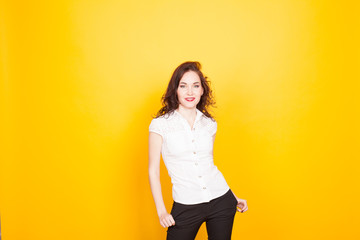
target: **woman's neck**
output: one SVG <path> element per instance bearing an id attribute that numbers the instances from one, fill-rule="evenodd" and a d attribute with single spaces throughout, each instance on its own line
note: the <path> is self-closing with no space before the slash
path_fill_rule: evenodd
<path id="1" fill-rule="evenodd" d="M 196 117 L 197 113 L 196 108 L 191 109 L 183 108 L 179 106 L 177 110 L 175 111 L 177 111 L 185 118 L 190 121 L 193 121 Z"/>

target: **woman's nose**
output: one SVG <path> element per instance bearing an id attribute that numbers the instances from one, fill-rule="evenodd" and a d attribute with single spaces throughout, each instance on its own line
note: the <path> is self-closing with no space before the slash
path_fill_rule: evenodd
<path id="1" fill-rule="evenodd" d="M 192 94 L 192 89 L 193 88 L 189 87 L 187 92 L 189 93 L 187 94 Z"/>

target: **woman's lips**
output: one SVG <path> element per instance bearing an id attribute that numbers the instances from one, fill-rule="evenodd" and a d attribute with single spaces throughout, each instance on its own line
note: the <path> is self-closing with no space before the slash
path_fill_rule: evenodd
<path id="1" fill-rule="evenodd" d="M 190 102 L 194 100 L 196 98 L 185 98 L 185 100 Z"/>

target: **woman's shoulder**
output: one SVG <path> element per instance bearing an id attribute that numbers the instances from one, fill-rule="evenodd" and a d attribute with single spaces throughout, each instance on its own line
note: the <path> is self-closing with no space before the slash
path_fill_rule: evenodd
<path id="1" fill-rule="evenodd" d="M 163 125 L 167 123 L 167 122 L 171 120 L 171 115 L 173 114 L 166 113 L 165 114 L 158 116 L 154 117 L 151 121 L 151 124 L 159 124 Z"/>
<path id="2" fill-rule="evenodd" d="M 206 116 L 204 113 L 203 117 L 208 124 L 217 124 L 217 121 L 212 117 Z"/>
<path id="3" fill-rule="evenodd" d="M 156 117 L 152 119 L 149 125 L 149 130 L 150 132 L 154 132 L 160 134 L 162 136 L 164 136 L 163 124 L 162 120 L 163 121 L 162 117 Z"/>
<path id="4" fill-rule="evenodd" d="M 202 124 L 207 131 L 212 135 L 217 131 L 217 122 L 214 118 L 210 117 L 204 115 L 203 122 L 203 124 Z"/>
<path id="5" fill-rule="evenodd" d="M 155 125 L 156 126 L 161 126 L 163 123 L 163 117 L 159 116 L 161 117 L 156 117 L 151 120 L 150 125 L 151 126 Z"/>

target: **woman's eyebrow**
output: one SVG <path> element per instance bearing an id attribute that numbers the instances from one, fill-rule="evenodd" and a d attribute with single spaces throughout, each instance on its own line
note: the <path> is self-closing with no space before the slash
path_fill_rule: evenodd
<path id="1" fill-rule="evenodd" d="M 188 84 L 184 82 L 180 82 L 180 84 L 184 84 L 186 85 Z M 199 84 L 201 82 L 195 82 L 192 84 Z"/>

